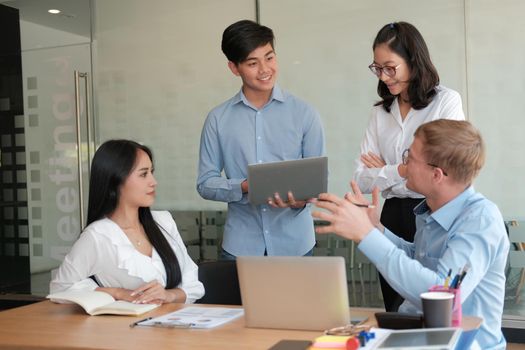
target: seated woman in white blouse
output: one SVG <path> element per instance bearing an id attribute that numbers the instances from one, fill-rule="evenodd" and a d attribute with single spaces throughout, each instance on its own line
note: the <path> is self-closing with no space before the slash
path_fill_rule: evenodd
<path id="1" fill-rule="evenodd" d="M 126 140 L 110 140 L 101 145 L 94 156 L 91 171 L 87 226 L 64 260 L 50 284 L 51 293 L 72 289 L 79 290 L 96 290 L 106 292 L 118 300 L 124 300 L 137 303 L 192 303 L 204 295 L 204 287 L 198 279 L 198 268 L 188 255 L 175 223 L 168 211 L 150 211 L 149 207 L 154 203 L 157 182 L 153 175 L 152 153 L 148 148 L 135 142 Z"/>

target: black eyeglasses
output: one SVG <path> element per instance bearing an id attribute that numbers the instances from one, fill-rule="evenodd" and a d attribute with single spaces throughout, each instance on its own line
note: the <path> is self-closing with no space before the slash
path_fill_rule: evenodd
<path id="1" fill-rule="evenodd" d="M 402 155 L 402 161 L 404 165 L 407 165 L 409 161 L 409 155 L 410 149 L 405 149 Z M 437 165 L 430 163 L 427 162 L 426 164 L 432 167 L 436 168 L 440 168 L 445 176 L 449 176 L 448 175 L 442 168 Z"/>
<path id="2" fill-rule="evenodd" d="M 372 73 L 378 77 L 379 78 L 383 72 L 387 77 L 393 77 L 396 75 L 397 69 L 402 65 L 400 64 L 396 66 L 381 66 L 374 63 L 368 66 L 368 67 Z"/>

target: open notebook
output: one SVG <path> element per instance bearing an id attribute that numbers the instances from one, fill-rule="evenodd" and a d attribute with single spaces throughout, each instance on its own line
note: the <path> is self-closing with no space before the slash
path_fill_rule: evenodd
<path id="1" fill-rule="evenodd" d="M 110 294 L 99 291 L 71 291 L 58 292 L 46 296 L 53 301 L 57 301 L 61 302 L 65 301 L 75 303 L 83 307 L 86 312 L 91 315 L 107 314 L 126 315 L 130 315 L 134 316 L 139 315 L 154 309 L 160 305 L 154 304 L 136 304 L 122 300 L 116 301 Z"/>

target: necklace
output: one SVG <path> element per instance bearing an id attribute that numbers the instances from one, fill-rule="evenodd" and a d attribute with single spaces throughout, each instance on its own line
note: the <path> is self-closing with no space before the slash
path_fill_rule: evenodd
<path id="1" fill-rule="evenodd" d="M 137 236 L 137 232 L 139 237 L 140 236 L 145 236 L 145 234 L 141 226 L 136 226 L 138 227 L 127 227 L 123 228 L 123 230 L 128 237 L 129 240 L 134 243 L 136 247 L 141 247 L 143 242 L 143 241 L 146 237 L 137 238 L 132 236 Z"/>
<path id="2" fill-rule="evenodd" d="M 125 225 L 120 223 L 119 219 L 114 217 L 110 219 L 115 222 L 121 229 L 128 238 L 131 244 L 137 247 L 137 248 L 142 247 L 144 240 L 148 240 L 143 228 L 141 224 L 139 223 Z"/>

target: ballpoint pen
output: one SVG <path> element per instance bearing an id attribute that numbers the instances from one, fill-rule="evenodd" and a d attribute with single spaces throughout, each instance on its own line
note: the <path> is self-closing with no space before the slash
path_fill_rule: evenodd
<path id="1" fill-rule="evenodd" d="M 358 207 L 367 208 L 375 208 L 376 206 L 372 204 L 366 204 L 356 203 L 351 200 L 348 198 L 348 194 L 345 194 L 344 198 L 349 201 L 353 204 Z"/>
<path id="2" fill-rule="evenodd" d="M 459 286 L 461 282 L 464 278 L 467 272 L 470 268 L 470 267 L 467 263 L 458 273 L 454 278 L 454 279 L 450 287 L 455 289 L 460 287 Z"/>
<path id="3" fill-rule="evenodd" d="M 452 281 L 450 285 L 450 288 L 454 289 L 454 287 L 455 289 L 459 278 L 462 271 L 462 269 L 460 269 L 458 273 L 459 274 L 456 274 Z"/>
<path id="4" fill-rule="evenodd" d="M 132 328 L 140 324 L 141 323 L 152 319 L 152 317 L 149 317 L 144 319 L 131 323 L 133 324 L 128 325 L 131 327 L 129 328 Z"/>
<path id="5" fill-rule="evenodd" d="M 154 327 L 171 328 L 179 328 L 184 329 L 193 327 L 196 324 L 192 323 L 188 323 L 168 322 L 164 322 L 158 321 L 153 323 L 150 325 Z"/>
<path id="6" fill-rule="evenodd" d="M 456 288 L 459 288 L 469 269 L 469 266 L 466 265 L 463 270 L 456 284 Z"/>
<path id="7" fill-rule="evenodd" d="M 352 204 L 358 207 L 367 208 L 375 208 L 376 206 L 372 204 L 364 204 L 356 203 L 352 202 Z"/>

